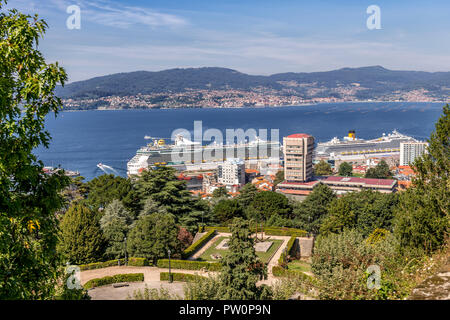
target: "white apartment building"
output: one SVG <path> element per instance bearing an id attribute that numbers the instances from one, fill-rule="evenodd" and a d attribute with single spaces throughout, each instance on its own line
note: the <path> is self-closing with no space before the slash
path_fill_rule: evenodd
<path id="1" fill-rule="evenodd" d="M 404 142 L 400 143 L 400 165 L 403 166 L 407 166 L 414 162 L 415 159 L 420 156 L 425 152 L 428 145 L 428 143 L 426 142 Z"/>
<path id="2" fill-rule="evenodd" d="M 245 183 L 245 163 L 242 159 L 236 158 L 229 158 L 222 164 L 218 166 L 218 173 L 217 175 L 218 179 L 218 183 L 225 185 L 229 190 L 233 186 L 242 187 Z"/>

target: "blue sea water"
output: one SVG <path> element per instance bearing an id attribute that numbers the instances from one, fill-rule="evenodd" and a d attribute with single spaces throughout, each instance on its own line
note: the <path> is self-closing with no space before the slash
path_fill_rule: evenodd
<path id="1" fill-rule="evenodd" d="M 356 130 L 357 137 L 368 139 L 379 137 L 383 133 L 388 133 L 395 129 L 404 134 L 423 140 L 427 138 L 434 129 L 434 124 L 442 112 L 443 103 L 404 103 L 379 102 L 375 103 L 336 103 L 305 106 L 226 109 L 174 109 L 60 112 L 56 118 L 52 115 L 47 116 L 46 125 L 52 137 L 49 149 L 39 148 L 35 151 L 46 166 L 60 166 L 66 169 L 78 171 L 88 180 L 105 173 L 95 166 L 100 162 L 114 168 L 119 175 L 126 176 L 126 162 L 134 156 L 137 149 L 150 141 L 144 139 L 145 134 L 156 137 L 171 137 L 173 130 L 180 128 L 193 131 L 194 121 L 202 120 L 203 130 L 214 128 L 220 129 L 225 137 L 225 129 L 279 129 L 280 141 L 284 136 L 294 133 L 308 133 L 315 137 L 316 142 L 325 142 L 336 136 L 341 137 L 347 134 L 348 130 Z"/>

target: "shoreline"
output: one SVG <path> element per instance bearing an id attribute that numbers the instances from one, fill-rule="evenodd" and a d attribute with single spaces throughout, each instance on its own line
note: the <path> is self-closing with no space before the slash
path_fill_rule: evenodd
<path id="1" fill-rule="evenodd" d="M 364 103 L 368 104 L 377 103 L 419 103 L 442 104 L 449 104 L 450 101 L 385 101 L 343 101 L 341 102 L 326 102 L 308 103 L 296 105 L 284 105 L 262 106 L 252 106 L 230 107 L 172 107 L 150 108 L 129 108 L 125 109 L 121 108 L 103 109 L 73 109 L 65 110 L 63 107 L 59 112 L 80 112 L 87 111 L 85 112 L 94 111 L 145 111 L 160 110 L 195 109 L 248 109 L 258 109 L 275 108 L 298 107 L 305 107 L 319 105 L 341 104 L 358 103 Z"/>

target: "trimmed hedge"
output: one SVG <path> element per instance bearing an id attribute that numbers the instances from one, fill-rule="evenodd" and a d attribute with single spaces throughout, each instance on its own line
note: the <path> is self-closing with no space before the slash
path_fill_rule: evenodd
<path id="1" fill-rule="evenodd" d="M 92 279 L 87 282 L 84 286 L 85 289 L 90 289 L 95 287 L 107 285 L 115 283 L 126 282 L 139 282 L 144 281 L 144 274 L 142 273 L 132 273 L 128 274 L 119 274 L 112 276 L 108 276 L 101 278 Z"/>
<path id="2" fill-rule="evenodd" d="M 286 251 L 288 254 L 288 255 L 292 256 L 292 252 L 297 239 L 295 236 L 292 236 L 289 240 L 286 247 Z"/>
<path id="3" fill-rule="evenodd" d="M 286 269 L 280 266 L 275 266 L 273 267 L 272 268 L 272 272 L 273 276 L 280 277 L 293 277 L 310 278 L 308 275 L 300 271 L 296 270 L 292 270 Z"/>
<path id="4" fill-rule="evenodd" d="M 273 227 L 264 227 L 263 231 L 266 235 L 289 236 L 302 237 L 307 236 L 308 232 L 304 230 L 300 229 L 293 228 Z M 208 230 L 206 231 L 216 230 L 217 232 L 230 233 L 231 233 L 229 227 L 217 226 L 206 226 L 201 229 L 204 230 Z M 256 228 L 252 227 L 251 231 L 254 233 L 256 232 Z M 261 232 L 260 228 L 258 228 L 258 232 Z"/>
<path id="5" fill-rule="evenodd" d="M 207 243 L 210 239 L 214 237 L 216 230 L 215 231 L 214 229 L 209 231 L 204 235 L 197 241 L 184 250 L 182 254 L 182 258 L 187 258 L 192 255 Z"/>
<path id="6" fill-rule="evenodd" d="M 222 266 L 220 263 L 214 262 L 197 261 L 185 260 L 176 260 L 172 259 L 170 260 L 171 264 L 171 268 L 176 269 L 195 270 L 199 270 L 203 268 L 206 268 L 206 270 L 211 271 L 220 271 Z M 160 268 L 168 268 L 169 266 L 169 260 L 167 259 L 159 259 L 157 262 L 157 266 Z"/>
<path id="7" fill-rule="evenodd" d="M 185 282 L 194 281 L 199 279 L 206 278 L 204 277 L 199 275 L 182 273 L 171 273 L 173 277 L 173 281 L 180 281 Z M 169 281 L 169 273 L 167 272 L 161 272 L 160 275 L 160 281 Z"/>
<path id="8" fill-rule="evenodd" d="M 120 264 L 122 267 L 125 263 L 125 259 L 123 258 L 121 259 L 109 260 L 110 261 L 91 263 L 87 264 L 79 265 L 81 271 L 88 270 L 104 268 L 114 266 L 118 266 L 118 261 L 120 260 Z M 145 258 L 131 257 L 132 258 L 128 258 L 128 266 L 146 266 L 150 265 L 149 261 Z"/>

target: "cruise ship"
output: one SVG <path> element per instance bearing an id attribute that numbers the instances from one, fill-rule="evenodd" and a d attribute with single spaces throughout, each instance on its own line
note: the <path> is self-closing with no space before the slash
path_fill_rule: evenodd
<path id="1" fill-rule="evenodd" d="M 411 137 L 402 134 L 395 130 L 391 133 L 387 134 L 383 133 L 381 137 L 370 140 L 358 139 L 354 130 L 350 130 L 348 135 L 341 140 L 336 137 L 327 142 L 322 143 L 318 143 L 315 152 L 315 157 L 328 157 L 332 158 L 336 156 L 342 155 L 346 156 L 351 155 L 368 155 L 376 153 L 400 153 L 400 142 L 417 142 L 417 140 Z"/>
<path id="2" fill-rule="evenodd" d="M 144 169 L 153 169 L 159 166 L 171 166 L 181 170 L 192 169 L 196 168 L 200 170 L 216 167 L 218 163 L 225 161 L 228 158 L 240 158 L 247 161 L 256 161 L 266 159 L 270 159 L 279 160 L 281 153 L 281 147 L 279 141 L 265 141 L 258 138 L 252 141 L 233 144 L 219 144 L 215 143 L 207 145 L 191 141 L 181 135 L 176 135 L 174 144 L 167 145 L 164 139 L 160 139 L 154 138 L 152 143 L 146 145 L 137 150 L 136 154 L 127 164 L 127 172 L 128 176 L 137 174 Z"/>

